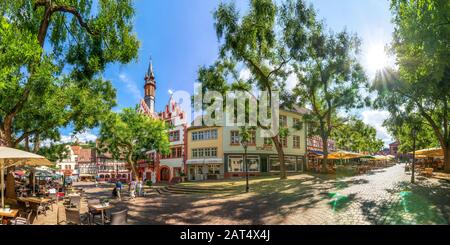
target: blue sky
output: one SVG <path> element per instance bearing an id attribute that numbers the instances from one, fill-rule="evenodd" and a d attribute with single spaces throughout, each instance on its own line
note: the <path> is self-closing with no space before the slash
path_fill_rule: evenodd
<path id="1" fill-rule="evenodd" d="M 117 93 L 118 106 L 115 110 L 125 107 L 134 107 L 143 95 L 144 77 L 151 55 L 157 82 L 156 103 L 156 110 L 161 111 L 168 99 L 168 90 L 183 90 L 191 92 L 197 77 L 197 71 L 200 66 L 212 64 L 217 59 L 218 45 L 217 38 L 214 30 L 212 13 L 220 1 L 216 0 L 135 0 L 136 12 L 135 31 L 141 42 L 139 57 L 135 62 L 124 65 L 115 64 L 108 66 L 103 77 L 112 81 Z M 390 41 L 393 26 L 390 22 L 389 0 L 311 0 L 311 2 L 318 11 L 319 17 L 325 19 L 329 28 L 335 31 L 346 29 L 352 32 L 356 32 L 363 40 L 361 62 L 367 69 L 370 77 L 374 71 L 370 69 L 370 64 L 367 60 L 367 54 L 376 47 L 381 47 Z M 377 127 L 378 136 L 386 141 L 390 141 L 389 137 L 381 126 L 382 120 L 387 116 L 386 112 L 376 112 L 368 109 L 361 112 L 360 116 L 365 122 Z M 93 139 L 96 129 L 79 136 L 80 140 L 87 139 Z M 237 6 L 244 12 L 249 2 L 242 0 L 236 0 Z M 69 138 L 70 130 L 65 128 L 63 140 Z"/>

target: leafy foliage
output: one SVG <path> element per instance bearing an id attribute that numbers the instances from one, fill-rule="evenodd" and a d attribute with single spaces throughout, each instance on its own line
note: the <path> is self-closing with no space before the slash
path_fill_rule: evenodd
<path id="1" fill-rule="evenodd" d="M 395 55 L 399 70 L 386 69 L 378 73 L 372 88 L 377 92 L 378 96 L 375 102 L 375 107 L 387 109 L 394 119 L 388 123 L 396 134 L 408 145 L 411 140 L 406 137 L 408 129 L 412 129 L 417 120 L 421 125 L 421 129 L 431 131 L 436 139 L 444 150 L 445 167 L 446 171 L 450 171 L 450 121 L 449 112 L 450 84 L 450 67 L 449 63 L 450 57 L 450 47 L 449 43 L 450 29 L 450 5 L 448 1 L 442 0 L 431 1 L 427 0 L 408 1 L 404 0 L 393 0 L 391 4 L 395 29 L 391 50 Z M 433 145 L 434 140 L 429 139 L 427 132 L 423 132 L 424 143 L 429 142 L 429 147 Z M 418 117 L 420 119 L 412 121 L 405 119 Z"/>
<path id="2" fill-rule="evenodd" d="M 338 148 L 355 152 L 364 152 L 373 153 L 383 150 L 384 142 L 376 137 L 376 129 L 366 124 L 362 121 L 356 118 L 351 118 L 351 119 L 337 127 L 332 133 L 332 137 L 335 141 Z"/>
<path id="3" fill-rule="evenodd" d="M 328 140 L 336 126 L 337 111 L 342 110 L 348 110 L 352 108 L 361 108 L 366 104 L 361 93 L 362 89 L 367 88 L 367 80 L 363 68 L 356 58 L 359 52 L 360 42 L 358 37 L 345 31 L 335 33 L 325 31 L 326 27 L 323 22 L 316 20 L 314 10 L 310 8 L 303 10 L 305 3 L 299 0 L 294 2 L 290 1 L 283 10 L 283 22 L 287 31 L 285 38 L 289 53 L 293 60 L 292 66 L 299 82 L 294 90 L 295 99 L 300 106 L 312 108 L 307 120 L 312 122 L 312 127 L 321 136 L 324 146 L 324 158 L 323 171 L 327 170 Z M 307 23 L 307 31 L 305 31 L 305 23 Z M 300 47 L 299 42 L 305 44 Z"/>
<path id="4" fill-rule="evenodd" d="M 0 139 L 10 146 L 14 147 L 24 142 L 27 148 L 30 137 L 34 140 L 35 151 L 39 149 L 40 142 L 45 139 L 58 140 L 60 136 L 58 127 L 73 126 L 75 133 L 96 126 L 115 104 L 115 91 L 110 81 L 104 80 L 101 74 L 109 63 L 127 63 L 136 58 L 139 44 L 133 30 L 132 20 L 134 15 L 132 1 L 107 0 L 95 1 L 60 0 L 56 1 L 44 0 L 7 0 L 0 3 L 0 10 L 3 14 L 1 19 L 0 34 L 2 56 L 0 60 Z"/>
<path id="5" fill-rule="evenodd" d="M 108 152 L 112 154 L 115 159 L 125 159 L 131 167 L 134 175 L 137 176 L 136 165 L 138 160 L 147 158 L 146 153 L 147 149 L 152 149 L 161 154 L 169 154 L 169 141 L 167 131 L 168 127 L 164 121 L 153 119 L 145 115 L 138 112 L 137 109 L 129 108 L 125 108 L 119 113 L 110 113 L 108 117 L 101 124 L 99 140 L 99 150 L 102 152 Z"/>

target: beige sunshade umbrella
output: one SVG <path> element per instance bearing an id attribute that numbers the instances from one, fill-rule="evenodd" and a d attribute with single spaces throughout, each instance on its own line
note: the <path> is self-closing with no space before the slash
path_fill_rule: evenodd
<path id="1" fill-rule="evenodd" d="M 329 153 L 328 155 L 328 159 L 346 159 L 359 158 L 363 156 L 365 155 L 363 155 L 358 153 L 343 151 L 336 151 L 338 152 Z M 323 156 L 319 157 L 322 158 L 323 158 Z"/>
<path id="2" fill-rule="evenodd" d="M 39 155 L 24 151 L 12 148 L 6 147 L 0 147 L 0 171 L 1 177 L 0 175 L 1 181 L 1 200 L 2 208 L 4 208 L 4 188 L 3 190 L 4 182 L 4 170 L 9 167 L 18 165 L 35 166 L 52 166 L 53 164 L 48 160 L 44 157 Z"/>
<path id="3" fill-rule="evenodd" d="M 415 153 L 417 155 L 424 155 L 430 157 L 443 156 L 444 154 L 443 149 L 441 148 L 427 148 L 429 149 L 416 150 Z M 410 152 L 410 154 L 413 154 L 413 152 Z"/>

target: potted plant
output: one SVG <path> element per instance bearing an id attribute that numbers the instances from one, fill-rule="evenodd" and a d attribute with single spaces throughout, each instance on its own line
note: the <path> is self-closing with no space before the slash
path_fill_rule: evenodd
<path id="1" fill-rule="evenodd" d="M 153 183 L 152 182 L 151 180 L 147 180 L 146 183 L 147 186 L 151 187 Z"/>
<path id="2" fill-rule="evenodd" d="M 186 176 L 184 172 L 182 172 L 181 174 L 180 172 L 180 177 L 182 182 L 185 182 Z"/>
<path id="3" fill-rule="evenodd" d="M 105 198 L 101 200 L 101 205 L 104 206 L 108 206 L 110 202 L 110 200 L 106 198 Z"/>

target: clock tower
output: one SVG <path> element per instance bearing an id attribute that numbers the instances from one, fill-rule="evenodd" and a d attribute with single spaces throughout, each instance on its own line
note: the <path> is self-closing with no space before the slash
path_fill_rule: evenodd
<path id="1" fill-rule="evenodd" d="M 144 100 L 149 109 L 152 115 L 155 111 L 155 97 L 156 83 L 154 74 L 153 69 L 152 61 L 150 61 L 149 67 L 147 73 L 145 77 L 145 83 L 144 87 L 145 95 Z"/>

